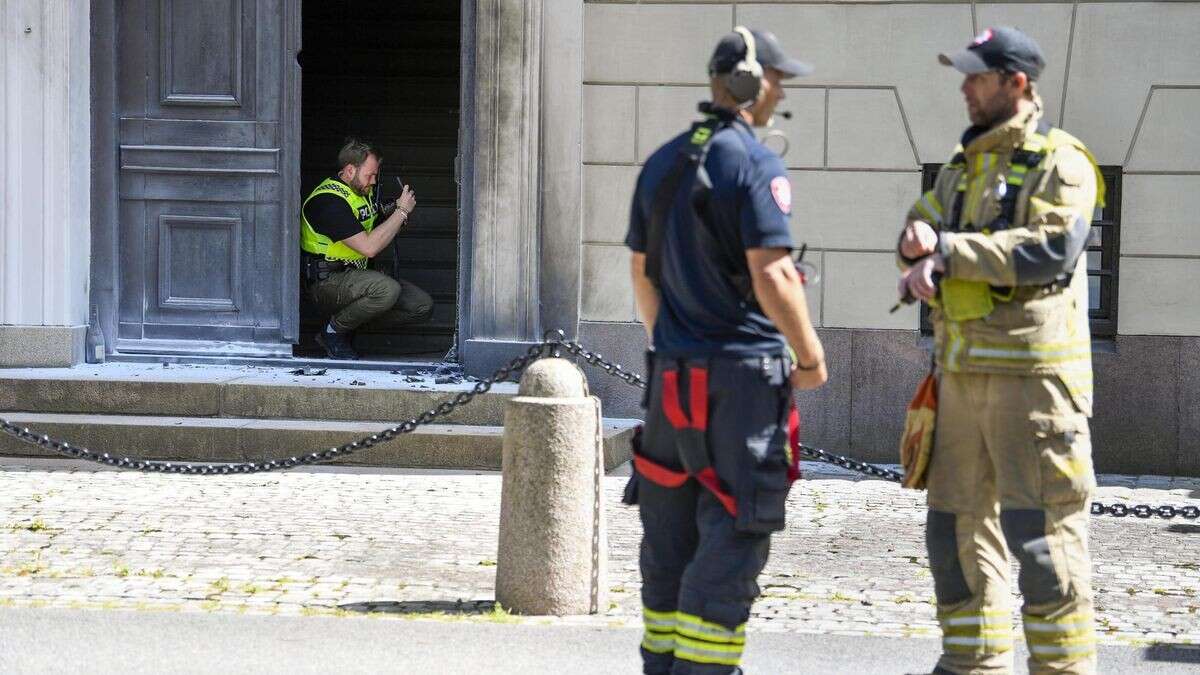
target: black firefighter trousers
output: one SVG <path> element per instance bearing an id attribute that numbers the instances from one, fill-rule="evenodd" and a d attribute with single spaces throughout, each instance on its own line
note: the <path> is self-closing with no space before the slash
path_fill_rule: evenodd
<path id="1" fill-rule="evenodd" d="M 644 532 L 640 553 L 645 631 L 641 649 L 646 675 L 721 675 L 738 672 L 751 605 L 760 592 L 756 579 L 767 562 L 771 533 L 784 528 L 785 503 L 792 482 L 798 475 L 798 418 L 791 403 L 787 359 L 776 356 L 695 360 L 651 359 L 646 421 L 643 432 L 635 442 L 635 473 L 626 492 L 626 502 L 638 504 Z"/>

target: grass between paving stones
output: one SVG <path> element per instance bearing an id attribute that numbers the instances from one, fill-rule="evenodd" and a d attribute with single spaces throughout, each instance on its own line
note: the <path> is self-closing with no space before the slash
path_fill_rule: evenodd
<path id="1" fill-rule="evenodd" d="M 363 617 L 378 619 L 426 620 L 445 622 L 495 623 L 504 624 L 522 623 L 524 617 L 513 614 L 496 602 L 490 611 L 482 612 L 463 611 L 458 612 L 439 610 L 408 612 L 381 611 L 377 610 L 362 612 L 339 607 L 305 605 L 299 609 L 302 616 Z"/>
<path id="2" fill-rule="evenodd" d="M 11 531 L 18 531 L 23 530 L 35 533 L 44 533 L 53 535 L 64 531 L 63 529 L 49 526 L 42 519 L 35 519 L 28 523 L 11 523 L 5 527 Z"/>
<path id="3" fill-rule="evenodd" d="M 0 567 L 0 577 L 9 576 L 26 576 L 51 579 L 93 578 L 98 575 L 92 566 L 65 569 L 48 567 L 38 559 L 14 567 L 10 566 Z M 158 579 L 166 577 L 175 578 L 183 578 L 177 575 L 171 574 L 160 568 L 134 570 L 126 565 L 117 562 L 112 569 L 112 575 L 118 578 L 127 578 L 131 576 Z"/>

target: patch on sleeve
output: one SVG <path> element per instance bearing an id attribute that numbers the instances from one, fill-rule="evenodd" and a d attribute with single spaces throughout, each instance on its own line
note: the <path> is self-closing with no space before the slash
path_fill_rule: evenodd
<path id="1" fill-rule="evenodd" d="M 776 204 L 784 214 L 790 214 L 792 199 L 790 184 L 788 180 L 785 176 L 777 176 L 771 180 L 770 186 L 772 195 Z"/>

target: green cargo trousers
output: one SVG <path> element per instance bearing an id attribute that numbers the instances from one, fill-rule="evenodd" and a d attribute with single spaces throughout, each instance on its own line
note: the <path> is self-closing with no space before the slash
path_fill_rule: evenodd
<path id="1" fill-rule="evenodd" d="M 1093 674 L 1095 670 L 1093 611 L 1087 531 L 1089 500 L 1095 486 L 1087 417 L 1076 408 L 1060 379 L 1054 376 L 1024 376 L 945 372 L 941 379 L 935 441 L 928 476 L 927 544 L 944 644 L 938 670 L 959 675 L 1012 672 L 1012 622 L 1009 551 L 1019 562 L 1018 586 L 1023 597 L 1022 617 L 1031 673 Z"/>
<path id="2" fill-rule="evenodd" d="M 386 331 L 408 324 L 424 321 L 432 314 L 433 301 L 429 294 L 410 282 L 394 279 L 378 271 L 353 268 L 347 268 L 331 274 L 327 279 L 308 284 L 308 293 L 321 312 L 332 316 L 331 322 L 338 333 L 351 331 L 370 321 L 371 327 Z"/>

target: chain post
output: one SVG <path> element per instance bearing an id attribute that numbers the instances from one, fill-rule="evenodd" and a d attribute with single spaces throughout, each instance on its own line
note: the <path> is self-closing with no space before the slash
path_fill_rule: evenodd
<path id="1" fill-rule="evenodd" d="M 566 340 L 565 332 L 560 329 L 547 330 L 543 335 L 543 341 L 544 345 L 548 345 L 550 350 L 550 356 L 553 358 L 561 358 L 561 350 L 563 342 Z"/>

